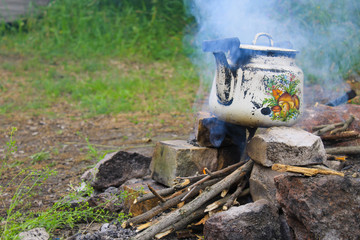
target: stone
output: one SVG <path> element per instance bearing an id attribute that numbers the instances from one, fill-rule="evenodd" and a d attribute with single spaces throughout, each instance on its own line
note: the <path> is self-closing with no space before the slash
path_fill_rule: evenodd
<path id="1" fill-rule="evenodd" d="M 97 163 L 95 167 L 84 173 L 81 178 L 85 181 L 90 182 L 91 186 L 98 190 L 103 190 L 110 187 L 118 187 L 126 181 L 132 178 L 136 178 L 145 176 L 150 174 L 149 165 L 150 167 L 151 158 L 142 155 L 137 153 L 131 153 L 123 151 L 119 151 L 114 153 L 108 154 L 99 162 Z"/>
<path id="2" fill-rule="evenodd" d="M 25 232 L 23 232 L 19 234 L 19 239 L 22 240 L 48 240 L 50 237 L 48 233 L 46 232 L 45 228 L 35 228 Z"/>
<path id="3" fill-rule="evenodd" d="M 185 177 L 194 175 L 197 173 L 201 173 L 205 167 L 211 171 L 217 170 L 219 166 L 218 159 L 218 150 L 214 148 L 199 147 L 191 145 L 184 140 L 171 140 L 167 141 L 162 141 L 157 143 L 155 147 L 150 167 L 151 169 L 152 178 L 162 184 L 169 186 L 174 186 L 174 179 L 179 176 Z"/>
<path id="4" fill-rule="evenodd" d="M 160 190 L 165 188 L 164 186 L 151 179 L 145 178 L 147 179 L 131 179 L 126 182 L 121 186 L 121 190 L 127 195 L 124 202 L 124 208 L 125 212 L 131 213 L 132 217 L 138 216 L 139 215 L 150 210 L 159 204 L 159 200 L 157 198 L 153 198 L 139 203 L 134 203 L 134 200 L 140 195 L 150 193 L 148 186 L 149 185 L 156 190 Z"/>
<path id="5" fill-rule="evenodd" d="M 264 134 L 257 134 L 252 138 L 247 147 L 247 152 L 251 159 L 260 164 L 266 167 L 270 167 L 276 163 L 298 166 L 304 166 L 314 164 L 322 164 L 326 159 L 326 153 L 320 137 L 312 134 L 302 129 L 286 127 L 272 127 L 267 129 Z"/>
<path id="6" fill-rule="evenodd" d="M 311 177 L 307 177 L 291 175 L 281 175 L 274 178 L 275 183 L 277 190 L 277 199 L 285 215 L 290 228 L 294 231 L 295 238 L 300 240 L 305 239 L 317 239 L 321 240 L 344 239 L 358 239 L 360 235 L 360 178 L 334 176 L 332 175 Z"/>
<path id="7" fill-rule="evenodd" d="M 288 173 L 283 173 L 271 170 L 271 168 L 265 167 L 259 164 L 255 163 L 253 167 L 249 181 L 250 191 L 251 196 L 254 202 L 255 201 L 262 199 L 266 199 L 276 207 L 279 208 L 279 204 L 276 200 L 276 189 L 275 185 L 274 178 L 275 177 L 279 175 L 290 174 Z"/>
<path id="8" fill-rule="evenodd" d="M 233 240 L 272 239 L 276 240 L 281 239 L 279 217 L 276 211 L 272 206 L 271 203 L 264 199 L 236 207 L 232 207 L 227 211 L 220 212 L 213 215 L 206 221 L 204 228 L 204 235 L 206 240 Z"/>
<path id="9" fill-rule="evenodd" d="M 105 210 L 111 212 L 118 212 L 124 208 L 124 206 L 125 196 L 122 195 L 118 188 L 112 187 L 110 187 L 103 192 L 96 194 L 92 196 L 87 200 L 89 204 L 90 207 L 100 207 Z"/>

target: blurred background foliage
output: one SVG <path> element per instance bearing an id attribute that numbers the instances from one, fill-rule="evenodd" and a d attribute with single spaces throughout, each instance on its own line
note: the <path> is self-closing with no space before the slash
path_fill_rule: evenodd
<path id="1" fill-rule="evenodd" d="M 114 113 L 130 111 L 189 111 L 196 97 L 200 82 L 198 71 L 189 58 L 195 50 L 193 33 L 199 29 L 194 17 L 189 14 L 183 0 L 57 0 L 39 9 L 38 14 L 31 14 L 14 22 L 0 24 L 0 33 L 1 37 L 0 54 L 4 59 L 0 65 L 0 69 L 13 72 L 13 79 L 20 75 L 27 80 L 15 86 L 22 97 L 21 102 L 10 96 L 12 79 L 0 79 L 0 93 L 8 93 L 9 97 L 2 99 L 0 111 L 4 113 L 19 110 L 50 108 L 54 103 L 64 101 L 92 114 Z M 289 22 L 287 31 L 306 37 L 308 44 L 301 51 L 298 61 L 306 76 L 307 83 L 328 83 L 331 77 L 335 82 L 352 74 L 359 74 L 360 62 L 360 37 L 359 33 L 360 17 L 360 2 L 349 0 L 323 0 L 319 1 L 273 0 L 268 15 L 281 22 L 285 19 Z"/>
<path id="2" fill-rule="evenodd" d="M 182 38 L 185 28 L 192 20 L 185 12 L 184 6 L 181 0 L 97 0 L 57 0 L 40 10 L 40 15 L 27 16 L 24 21 L 20 20 L 12 24 L 3 24 L 1 32 L 3 36 L 7 36 L 11 33 L 9 44 L 15 49 L 24 52 L 37 52 L 47 56 L 70 54 L 80 58 L 89 55 L 138 55 L 154 59 L 163 59 L 176 56 L 185 52 L 182 46 Z"/>

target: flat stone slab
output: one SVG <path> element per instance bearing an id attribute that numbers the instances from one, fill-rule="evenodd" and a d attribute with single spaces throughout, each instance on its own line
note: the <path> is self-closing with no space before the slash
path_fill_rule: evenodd
<path id="1" fill-rule="evenodd" d="M 269 167 L 276 163 L 299 166 L 303 166 L 315 164 L 321 164 L 326 161 L 326 154 L 325 149 L 320 137 L 298 128 L 282 127 L 273 127 L 268 129 L 262 134 L 257 134 L 249 143 L 247 147 L 247 153 L 255 162 L 264 166 Z"/>
<path id="2" fill-rule="evenodd" d="M 153 179 L 167 186 L 172 186 L 176 177 L 182 176 L 183 177 L 195 175 L 197 173 L 201 173 L 205 167 L 211 171 L 217 170 L 219 166 L 218 157 L 218 150 L 214 148 L 199 147 L 191 145 L 184 140 L 170 140 L 168 141 L 162 141 L 157 143 L 155 147 L 150 167 L 152 176 Z"/>

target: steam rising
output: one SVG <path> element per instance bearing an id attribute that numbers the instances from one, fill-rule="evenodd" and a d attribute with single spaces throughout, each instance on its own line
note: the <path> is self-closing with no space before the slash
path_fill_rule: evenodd
<path id="1" fill-rule="evenodd" d="M 305 83 L 310 83 L 315 79 L 322 84 L 333 89 L 344 83 L 343 76 L 356 73 L 354 66 L 360 62 L 360 1 L 352 0 L 323 0 L 319 1 L 305 0 L 203 0 L 185 1 L 189 13 L 195 17 L 197 24 L 197 29 L 194 35 L 188 36 L 197 51 L 193 58 L 194 62 L 200 69 L 202 82 L 210 86 L 215 68 L 212 54 L 201 52 L 201 44 L 203 40 L 233 37 L 239 37 L 241 44 L 250 44 L 256 34 L 260 32 L 266 32 L 273 36 L 274 42 L 290 41 L 295 49 L 300 51 L 297 60 L 298 66 L 303 69 L 305 76 Z M 266 45 L 268 41 L 264 39 L 259 44 Z"/>

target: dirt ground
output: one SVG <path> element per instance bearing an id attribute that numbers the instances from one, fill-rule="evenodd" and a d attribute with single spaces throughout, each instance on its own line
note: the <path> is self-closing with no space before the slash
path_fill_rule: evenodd
<path id="1" fill-rule="evenodd" d="M 40 170 L 46 167 L 56 170 L 57 174 L 52 176 L 37 190 L 38 194 L 32 199 L 28 208 L 33 211 L 38 210 L 44 210 L 79 185 L 81 175 L 99 160 L 93 155 L 120 150 L 131 151 L 136 151 L 151 157 L 153 146 L 157 141 L 171 139 L 188 139 L 193 128 L 194 122 L 193 114 L 165 113 L 154 115 L 143 113 L 137 113 L 100 116 L 85 119 L 80 112 L 75 112 L 64 104 L 54 107 L 59 114 L 56 118 L 47 115 L 15 114 L 0 117 L 1 134 L 0 143 L 0 154 L 4 155 L 6 151 L 6 144 L 10 140 L 9 132 L 12 126 L 18 129 L 14 136 L 16 142 L 17 150 L 6 164 L 5 170 L 0 177 L 0 185 L 5 188 L 0 199 L 0 215 L 4 216 L 16 189 L 23 177 L 14 177 L 23 169 Z M 41 159 L 33 158 L 36 153 L 47 153 L 48 157 Z M 96 149 L 91 155 L 90 147 Z M 85 139 L 88 138 L 89 144 Z"/>

